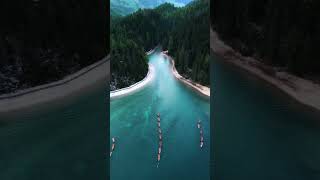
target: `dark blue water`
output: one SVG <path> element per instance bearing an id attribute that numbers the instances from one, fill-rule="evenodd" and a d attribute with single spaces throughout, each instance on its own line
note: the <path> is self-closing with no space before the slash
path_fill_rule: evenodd
<path id="1" fill-rule="evenodd" d="M 56 102 L 49 103 L 43 106 L 8 114 L 0 114 L 0 180 L 68 180 L 75 179 L 80 180 L 97 179 L 107 179 L 108 163 L 107 165 L 109 140 L 106 136 L 108 130 L 107 111 L 108 108 L 107 97 L 104 86 L 93 90 L 87 93 L 83 93 L 75 96 L 72 100 L 67 101 L 63 100 Z"/>
<path id="2" fill-rule="evenodd" d="M 268 180 L 272 179 L 291 180 L 320 180 L 320 118 L 319 114 L 297 103 L 289 97 L 275 88 L 236 67 L 226 63 L 213 54 L 213 62 L 211 65 L 211 82 L 213 89 L 212 101 L 214 129 L 212 132 L 214 148 L 214 167 L 212 170 L 215 178 L 221 180 Z"/>
<path id="3" fill-rule="evenodd" d="M 165 179 L 170 180 L 193 180 L 198 179 L 209 180 L 210 142 L 210 110 L 209 101 L 203 99 L 175 79 L 171 72 L 171 66 L 169 61 L 158 55 L 150 56 L 150 62 L 154 65 L 156 74 L 154 80 L 147 86 L 138 92 L 122 98 L 111 101 L 110 117 L 110 136 L 116 137 L 117 141 L 115 150 L 110 161 L 111 180 L 161 180 Z M 161 124 L 163 139 L 162 158 L 157 169 L 158 136 L 156 113 L 161 113 Z M 204 147 L 200 149 L 200 134 L 197 125 L 198 118 L 202 120 L 204 132 Z"/>

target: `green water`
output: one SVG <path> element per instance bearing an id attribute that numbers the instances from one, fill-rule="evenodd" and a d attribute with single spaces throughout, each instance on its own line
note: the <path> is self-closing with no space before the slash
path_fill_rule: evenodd
<path id="1" fill-rule="evenodd" d="M 298 104 L 292 99 L 275 88 L 236 67 L 230 65 L 213 55 L 213 62 L 211 66 L 211 82 L 213 89 L 213 95 L 212 108 L 214 108 L 213 116 L 214 122 L 213 140 L 215 165 L 212 171 L 216 179 L 227 180 L 320 180 L 320 118 L 319 114 Z"/>
<path id="2" fill-rule="evenodd" d="M 117 99 L 111 101 L 110 108 L 110 136 L 115 137 L 117 141 L 115 150 L 110 160 L 110 171 L 112 180 L 152 180 L 162 179 L 172 180 L 185 179 L 183 180 L 210 179 L 209 165 L 210 159 L 210 110 L 209 101 L 203 99 L 175 79 L 171 72 L 169 61 L 156 54 L 149 58 L 155 69 L 155 77 L 151 83 L 139 91 L 128 96 Z M 161 115 L 161 124 L 163 139 L 162 157 L 158 169 L 157 165 L 158 137 L 156 114 L 159 111 Z M 197 118 L 202 120 L 204 135 L 204 147 L 200 150 L 200 134 L 197 125 Z"/>
<path id="3" fill-rule="evenodd" d="M 107 128 L 107 109 L 106 105 L 107 95 L 104 87 L 76 96 L 70 101 L 60 100 L 53 105 L 49 104 L 43 106 L 14 113 L 6 114 L 0 114 L 0 180 L 68 180 L 75 179 L 80 180 L 97 179 L 107 179 L 107 173 L 108 167 L 106 162 L 108 159 L 108 150 L 109 140 L 106 136 Z"/>

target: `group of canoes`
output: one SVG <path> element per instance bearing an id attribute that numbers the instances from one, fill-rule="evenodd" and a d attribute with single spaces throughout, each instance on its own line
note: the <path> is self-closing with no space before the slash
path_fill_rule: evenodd
<path id="1" fill-rule="evenodd" d="M 157 165 L 158 167 L 161 157 L 162 147 L 163 143 L 162 141 L 162 137 L 161 122 L 160 113 L 157 113 L 157 122 L 158 128 L 159 144 L 157 158 L 158 165 Z M 202 148 L 204 144 L 203 129 L 201 124 L 201 120 L 198 120 L 197 127 L 199 130 L 200 128 L 200 148 Z M 113 152 L 115 148 L 115 137 L 113 137 L 112 140 L 112 144 L 110 153 L 110 157 L 111 157 Z"/>
<path id="2" fill-rule="evenodd" d="M 160 113 L 158 113 L 157 116 L 158 132 L 159 136 L 159 143 L 158 152 L 157 159 L 158 163 L 157 168 L 158 166 L 161 158 L 162 146 L 162 135 L 161 124 Z"/>
<path id="3" fill-rule="evenodd" d="M 204 144 L 203 131 L 201 124 L 201 120 L 198 120 L 198 124 L 197 125 L 198 129 L 200 129 L 200 148 L 202 148 Z"/>

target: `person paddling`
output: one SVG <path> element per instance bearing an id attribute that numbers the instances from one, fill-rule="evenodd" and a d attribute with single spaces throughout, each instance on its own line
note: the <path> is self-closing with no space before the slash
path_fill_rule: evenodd
<path id="1" fill-rule="evenodd" d="M 201 120 L 198 120 L 197 126 L 199 130 L 201 127 Z"/>
<path id="2" fill-rule="evenodd" d="M 159 153 L 158 152 L 157 159 L 157 169 L 159 167 L 159 163 L 161 158 Z"/>

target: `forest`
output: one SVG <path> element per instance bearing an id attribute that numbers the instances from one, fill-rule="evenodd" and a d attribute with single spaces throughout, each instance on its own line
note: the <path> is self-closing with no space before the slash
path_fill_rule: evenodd
<path id="1" fill-rule="evenodd" d="M 157 7 L 158 6 L 166 2 L 170 3 L 178 7 L 184 6 L 184 5 L 188 4 L 188 3 L 193 0 L 110 0 L 110 6 L 111 12 L 109 13 L 113 16 L 124 16 L 132 13 L 136 11 L 141 8 L 142 9 L 148 8 L 148 9 Z"/>
<path id="2" fill-rule="evenodd" d="M 210 61 L 209 50 L 209 28 L 208 24 L 210 16 L 209 12 L 209 0 L 198 0 L 192 2 L 185 6 L 180 8 L 176 7 L 169 3 L 165 3 L 153 9 L 140 9 L 136 12 L 127 16 L 123 17 L 116 16 L 111 18 L 111 67 L 112 75 L 110 88 L 113 90 L 129 86 L 135 82 L 142 80 L 146 75 L 148 70 L 146 52 L 158 46 L 162 47 L 163 50 L 168 50 L 170 55 L 175 59 L 177 69 L 180 74 L 204 85 L 209 85 L 209 65 Z"/>
<path id="3" fill-rule="evenodd" d="M 0 2 L 0 20 L 1 24 L 0 33 L 0 94 L 8 93 L 58 80 L 80 69 L 101 59 L 107 55 L 109 47 L 108 38 L 109 30 L 106 25 L 108 21 L 108 15 L 106 11 L 108 6 L 105 1 L 95 0 L 55 0 L 41 1 L 37 0 L 29 1 L 19 1 L 5 0 Z"/>
<path id="4" fill-rule="evenodd" d="M 234 48 L 242 53 L 242 55 L 255 57 L 264 63 L 292 73 L 301 77 L 316 80 L 320 80 L 320 62 L 318 57 L 320 37 L 320 1 L 312 0 L 283 0 L 279 1 L 273 0 L 263 0 L 259 1 L 253 0 L 213 0 L 211 4 L 211 24 L 213 29 L 218 32 L 222 39 Z"/>

